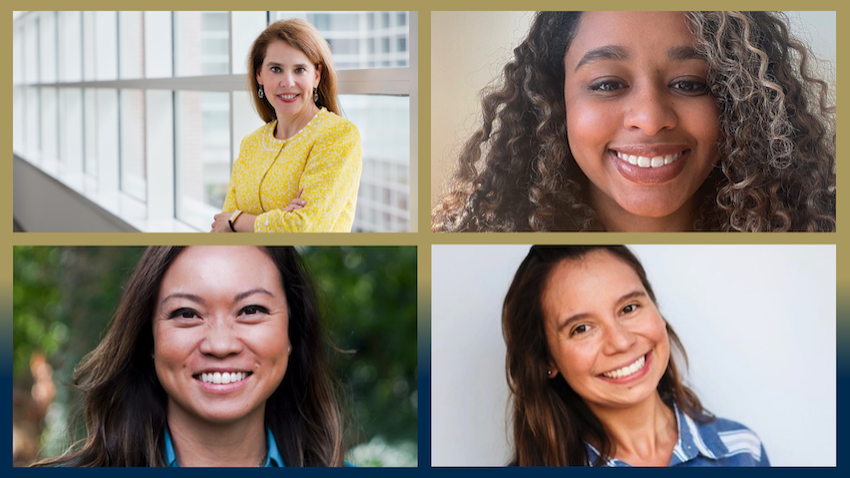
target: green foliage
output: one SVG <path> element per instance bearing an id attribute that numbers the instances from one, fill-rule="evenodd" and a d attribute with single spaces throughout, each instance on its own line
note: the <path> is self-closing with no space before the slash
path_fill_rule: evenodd
<path id="1" fill-rule="evenodd" d="M 351 353 L 335 353 L 335 366 L 348 385 L 353 401 L 352 408 L 353 422 L 360 427 L 366 437 L 382 436 L 388 441 L 416 441 L 417 425 L 416 269 L 416 250 L 412 247 L 345 247 L 341 248 L 307 248 L 301 251 L 319 288 L 333 344 L 340 349 Z"/>

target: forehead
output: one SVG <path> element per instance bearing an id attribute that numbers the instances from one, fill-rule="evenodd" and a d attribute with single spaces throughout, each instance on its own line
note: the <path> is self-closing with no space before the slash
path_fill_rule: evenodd
<path id="1" fill-rule="evenodd" d="M 599 309 L 607 309 L 625 294 L 635 291 L 645 291 L 639 276 L 631 266 L 610 252 L 603 250 L 589 252 L 582 258 L 564 260 L 557 264 L 550 274 L 544 287 L 542 298 L 542 304 L 546 318 L 589 312 Z"/>
<path id="2" fill-rule="evenodd" d="M 305 63 L 309 65 L 310 61 L 306 54 L 301 50 L 281 40 L 277 40 L 270 43 L 267 47 L 264 59 L 264 63 L 272 62 L 283 63 L 281 62 L 294 63 Z"/>
<path id="3" fill-rule="evenodd" d="M 566 55 L 567 60 L 572 58 L 574 65 L 588 51 L 602 46 L 615 45 L 623 47 L 633 54 L 653 54 L 666 55 L 670 46 L 695 46 L 695 39 L 688 27 L 688 20 L 683 12 L 586 12 L 581 17 L 576 34 Z"/>
<path id="4" fill-rule="evenodd" d="M 187 248 L 180 253 L 165 273 L 160 289 L 160 293 L 165 290 L 199 288 L 225 293 L 232 290 L 259 287 L 263 287 L 271 291 L 282 290 L 280 274 L 271 258 L 260 248 L 249 246 L 193 246 Z"/>

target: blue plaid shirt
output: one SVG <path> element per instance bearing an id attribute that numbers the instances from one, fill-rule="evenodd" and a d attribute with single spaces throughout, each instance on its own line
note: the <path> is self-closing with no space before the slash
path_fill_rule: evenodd
<path id="1" fill-rule="evenodd" d="M 284 462 L 279 452 L 276 441 L 270 429 L 266 426 L 267 438 L 267 450 L 265 467 L 285 467 Z M 171 437 L 167 427 L 165 433 L 165 453 L 166 463 L 168 467 L 179 467 L 179 466 Z"/>
<path id="2" fill-rule="evenodd" d="M 669 466 L 691 467 L 696 466 L 770 466 L 764 446 L 754 432 L 737 422 L 720 418 L 707 423 L 698 423 L 674 405 L 677 421 L 679 438 L 673 452 Z M 592 445 L 586 444 L 589 462 L 591 467 L 600 454 Z M 610 458 L 605 462 L 605 466 L 616 467 L 627 467 L 632 465 L 615 458 Z"/>

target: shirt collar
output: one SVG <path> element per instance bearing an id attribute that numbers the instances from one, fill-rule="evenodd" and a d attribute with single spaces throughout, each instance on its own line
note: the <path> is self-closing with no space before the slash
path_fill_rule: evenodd
<path id="1" fill-rule="evenodd" d="M 719 436 L 713 422 L 703 423 L 698 423 L 685 413 L 674 402 L 673 406 L 678 428 L 678 440 L 673 452 L 669 466 L 673 466 L 694 459 L 700 455 L 710 459 L 715 459 L 726 456 L 729 452 Z M 590 443 L 585 443 L 587 451 L 588 461 L 591 467 L 601 453 Z M 627 463 L 615 458 L 608 458 L 603 466 L 617 467 L 632 466 Z"/>
<path id="2" fill-rule="evenodd" d="M 281 456 L 274 436 L 270 428 L 266 427 L 267 445 L 266 461 L 263 467 L 285 467 L 285 463 Z M 172 439 L 166 426 L 164 434 L 165 444 L 165 456 L 166 466 L 171 467 L 179 467 Z"/>

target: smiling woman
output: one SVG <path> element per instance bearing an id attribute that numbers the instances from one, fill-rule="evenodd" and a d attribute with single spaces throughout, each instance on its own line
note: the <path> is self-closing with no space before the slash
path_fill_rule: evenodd
<path id="1" fill-rule="evenodd" d="M 716 417 L 705 410 L 695 393 L 685 385 L 672 351 L 687 359 L 679 338 L 657 308 L 655 295 L 640 261 L 624 246 L 534 246 L 518 269 L 504 301 L 502 325 L 507 350 L 506 369 L 512 403 L 514 448 L 511 465 L 523 466 L 770 466 L 767 455 L 758 435 L 737 422 Z"/>
<path id="2" fill-rule="evenodd" d="M 248 60 L 248 83 L 256 111 L 266 124 L 243 139 L 239 156 L 234 164 L 229 189 L 221 213 L 215 215 L 211 232 L 351 232 L 362 166 L 360 137 L 356 126 L 341 117 L 337 94 L 337 76 L 328 44 L 313 26 L 303 20 L 292 19 L 273 23 L 254 42 Z"/>
<path id="3" fill-rule="evenodd" d="M 789 21 L 783 14 L 771 12 L 537 12 L 525 39 L 516 47 L 500 78 L 482 93 L 481 121 L 458 155 L 455 172 L 432 212 L 432 230 L 449 232 L 520 231 L 835 231 L 835 112 L 828 84 L 812 71 L 813 57 L 808 47 L 789 33 Z"/>
<path id="4" fill-rule="evenodd" d="M 128 283 L 113 323 L 100 344 L 78 365 L 75 382 L 84 395 L 87 436 L 80 449 L 36 464 L 46 466 L 343 466 L 343 424 L 335 390 L 335 380 L 329 367 L 314 289 L 299 257 L 293 248 L 197 246 L 189 247 L 149 247 Z"/>

